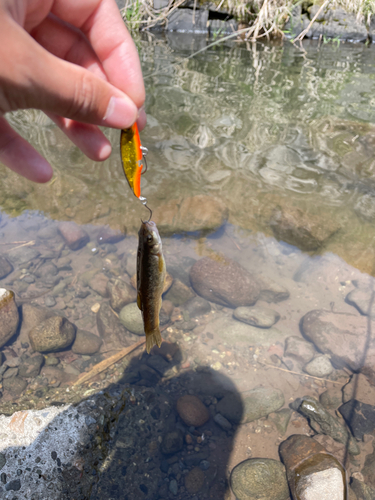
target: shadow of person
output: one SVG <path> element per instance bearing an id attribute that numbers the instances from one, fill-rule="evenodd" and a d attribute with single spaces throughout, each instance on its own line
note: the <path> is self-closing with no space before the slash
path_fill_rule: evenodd
<path id="1" fill-rule="evenodd" d="M 51 400 L 52 407 L 46 410 L 17 412 L 11 417 L 0 417 L 0 431 L 17 434 L 20 445 L 4 447 L 5 439 L 0 450 L 0 497 L 5 499 L 52 500 L 118 500 L 197 499 L 213 498 L 217 500 L 230 498 L 226 472 L 237 426 L 222 417 L 217 418 L 216 403 L 230 392 L 236 398 L 232 402 L 236 408 L 236 419 L 241 420 L 242 405 L 240 396 L 230 378 L 205 366 L 198 366 L 195 370 L 189 369 L 177 344 L 163 341 L 161 350 L 154 348 L 151 354 L 136 352 L 127 364 L 120 379 L 104 388 L 94 378 L 90 387 L 81 393 L 90 394 L 75 406 L 59 406 L 59 401 Z M 177 410 L 177 400 L 186 395 L 190 396 L 188 404 Z"/>

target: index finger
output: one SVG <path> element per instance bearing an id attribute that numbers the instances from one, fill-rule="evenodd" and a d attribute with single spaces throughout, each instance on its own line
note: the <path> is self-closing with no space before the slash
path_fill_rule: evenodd
<path id="1" fill-rule="evenodd" d="M 122 19 L 117 6 L 114 0 L 78 0 L 55 0 L 51 12 L 61 19 L 77 27 L 87 36 L 103 67 L 109 82 L 128 95 L 139 109 L 144 103 L 145 97 L 145 91 L 140 63 L 136 47 Z"/>

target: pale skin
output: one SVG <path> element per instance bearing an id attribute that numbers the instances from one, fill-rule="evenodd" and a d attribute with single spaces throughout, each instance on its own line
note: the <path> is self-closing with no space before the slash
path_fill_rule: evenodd
<path id="1" fill-rule="evenodd" d="M 120 129 L 130 127 L 136 120 L 141 130 L 145 126 L 146 116 L 143 108 L 145 93 L 139 58 L 133 41 L 122 20 L 115 0 L 0 0 L 0 162 L 31 181 L 43 183 L 51 179 L 53 172 L 51 166 L 30 144 L 11 128 L 6 119 L 6 113 L 19 109 L 35 108 L 44 111 L 74 143 L 93 161 L 104 161 L 111 153 L 111 145 L 97 126 L 106 126 Z"/>

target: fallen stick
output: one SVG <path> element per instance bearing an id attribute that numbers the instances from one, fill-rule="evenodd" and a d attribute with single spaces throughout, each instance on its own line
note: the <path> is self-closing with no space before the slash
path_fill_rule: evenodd
<path id="1" fill-rule="evenodd" d="M 33 240 L 31 241 L 29 241 L 13 248 L 9 250 L 6 251 L 8 252 L 25 246 L 31 246 L 35 245 L 35 241 Z"/>
<path id="2" fill-rule="evenodd" d="M 119 361 L 123 358 L 128 354 L 137 348 L 145 343 L 146 339 L 142 339 L 136 343 L 131 346 L 125 348 L 94 366 L 90 371 L 84 374 L 75 382 L 72 387 L 81 385 L 85 383 L 95 376 L 101 373 L 107 369 L 111 366 Z"/>
<path id="3" fill-rule="evenodd" d="M 342 385 L 344 385 L 349 382 L 349 379 L 344 382 L 345 383 L 333 381 L 328 379 L 318 377 L 309 375 L 308 374 L 300 373 L 285 369 L 274 366 L 267 363 L 262 362 L 258 361 L 261 366 L 265 366 L 274 369 L 285 372 L 290 374 L 297 375 L 301 377 L 306 377 L 322 381 L 329 382 L 333 384 Z"/>

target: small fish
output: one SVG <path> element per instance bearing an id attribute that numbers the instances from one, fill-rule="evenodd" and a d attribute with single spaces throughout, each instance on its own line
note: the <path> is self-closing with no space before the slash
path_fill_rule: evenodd
<path id="1" fill-rule="evenodd" d="M 141 194 L 141 180 L 142 166 L 141 162 L 143 157 L 143 150 L 140 139 L 137 124 L 135 123 L 130 129 L 121 129 L 120 147 L 123 169 L 127 180 L 131 189 L 136 197 L 140 198 Z"/>
<path id="2" fill-rule="evenodd" d="M 160 348 L 162 340 L 159 325 L 159 314 L 162 303 L 162 295 L 166 273 L 166 267 L 162 251 L 162 242 L 155 223 L 151 221 L 142 222 L 139 232 L 139 238 L 137 258 L 137 304 L 142 313 L 143 320 L 146 337 L 146 349 L 148 354 L 152 348 L 156 343 Z"/>

